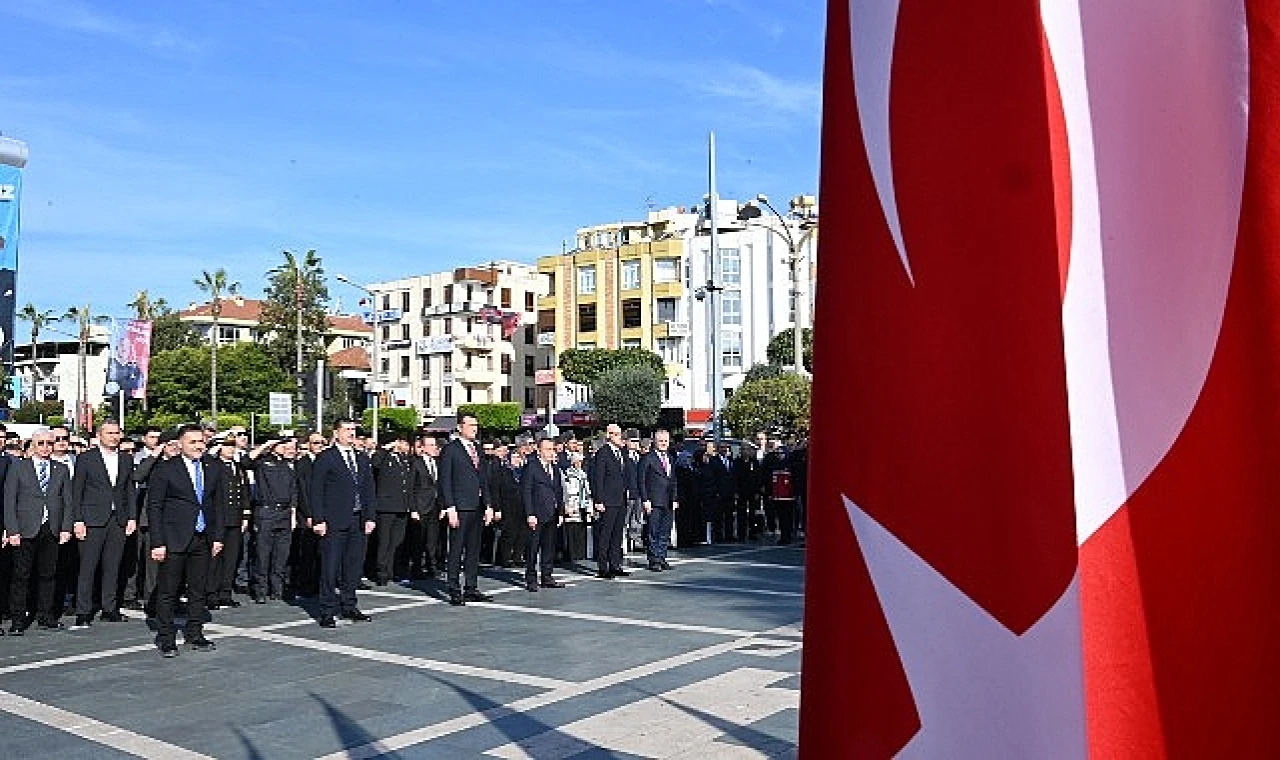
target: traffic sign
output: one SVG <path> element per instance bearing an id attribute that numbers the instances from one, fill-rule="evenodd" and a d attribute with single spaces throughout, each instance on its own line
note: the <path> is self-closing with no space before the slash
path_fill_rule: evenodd
<path id="1" fill-rule="evenodd" d="M 273 425 L 288 425 L 292 423 L 292 394 L 286 393 L 274 393 L 269 393 L 269 422 Z"/>

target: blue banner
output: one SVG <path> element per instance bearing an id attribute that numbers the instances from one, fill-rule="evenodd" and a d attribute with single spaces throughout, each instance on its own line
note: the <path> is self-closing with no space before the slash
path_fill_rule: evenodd
<path id="1" fill-rule="evenodd" d="M 16 277 L 18 242 L 20 227 L 20 205 L 22 181 L 22 171 L 18 168 L 0 163 L 0 359 L 7 367 L 12 365 L 14 341 L 16 297 Z"/>

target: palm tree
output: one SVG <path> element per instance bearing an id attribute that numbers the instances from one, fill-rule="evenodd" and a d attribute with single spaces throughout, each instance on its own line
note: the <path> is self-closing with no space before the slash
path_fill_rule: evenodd
<path id="1" fill-rule="evenodd" d="M 60 319 L 76 323 L 77 329 L 76 333 L 78 342 L 78 369 L 76 409 L 73 427 L 79 428 L 81 413 L 87 394 L 87 346 L 90 336 L 92 324 L 103 324 L 110 321 L 109 317 L 93 314 L 89 303 L 82 306 L 71 306 Z"/>
<path id="2" fill-rule="evenodd" d="M 36 353 L 39 336 L 45 326 L 59 321 L 59 317 L 51 309 L 39 310 L 32 303 L 28 303 L 17 314 L 18 318 L 31 323 L 31 337 L 33 374 L 36 379 L 40 379 L 41 375 L 38 364 Z"/>
<path id="3" fill-rule="evenodd" d="M 219 339 L 219 321 L 224 297 L 239 293 L 240 283 L 233 281 L 229 281 L 225 268 L 220 268 L 211 274 L 208 270 L 203 270 L 200 277 L 195 279 L 194 283 L 200 290 L 209 294 L 211 299 L 210 308 L 213 324 L 211 335 L 211 410 L 212 423 L 216 426 L 218 418 L 216 373 L 217 369 L 217 354 Z"/>
<path id="4" fill-rule="evenodd" d="M 305 293 L 308 288 L 319 291 L 324 274 L 320 258 L 312 248 L 300 256 L 288 250 L 282 251 L 286 263 L 269 270 L 268 275 L 271 279 L 282 278 L 291 285 L 294 291 L 295 323 L 295 371 L 300 375 L 304 372 L 303 351 L 303 322 L 305 307 Z"/>
<path id="5" fill-rule="evenodd" d="M 167 301 L 163 298 L 152 299 L 147 290 L 139 290 L 136 295 L 134 300 L 127 305 L 135 310 L 138 319 L 150 321 L 169 312 Z"/>

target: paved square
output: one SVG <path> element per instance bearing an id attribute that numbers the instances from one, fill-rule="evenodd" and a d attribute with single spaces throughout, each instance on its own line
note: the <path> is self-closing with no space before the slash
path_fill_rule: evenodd
<path id="1" fill-rule="evenodd" d="M 491 568 L 484 572 L 480 588 L 495 595 L 493 603 L 448 607 L 438 582 L 361 591 L 361 606 L 376 620 L 322 631 L 302 608 L 280 604 L 218 611 L 206 633 L 219 644 L 214 654 L 183 652 L 174 661 L 160 658 L 143 621 L 95 625 L 90 632 L 30 632 L 23 638 L 0 637 L 0 737 L 7 756 L 63 758 L 372 758 L 496 758 L 548 760 L 600 758 L 769 758 L 794 756 L 797 737 L 803 549 L 768 547 L 708 547 L 672 554 L 672 571 L 659 574 L 635 567 L 630 578 L 604 582 L 584 573 L 561 572 L 570 588 L 525 592 L 521 573 Z"/>

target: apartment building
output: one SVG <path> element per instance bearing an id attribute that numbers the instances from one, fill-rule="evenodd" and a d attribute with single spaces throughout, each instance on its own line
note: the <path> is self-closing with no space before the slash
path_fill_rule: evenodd
<path id="1" fill-rule="evenodd" d="M 262 339 L 261 319 L 264 305 L 264 301 L 236 295 L 222 300 L 217 326 L 217 339 L 220 346 L 241 342 L 256 342 Z M 328 319 L 329 341 L 326 347 L 327 354 L 332 355 L 344 349 L 369 345 L 373 329 L 358 316 L 350 315 L 330 315 Z M 212 303 L 192 304 L 178 313 L 179 320 L 188 324 L 207 342 L 213 339 L 214 323 L 212 312 Z"/>
<path id="2" fill-rule="evenodd" d="M 536 408 L 536 301 L 547 293 L 547 281 L 533 265 L 502 261 L 367 285 L 374 294 L 377 309 L 364 315 L 366 321 L 377 326 L 377 376 L 385 405 L 418 407 L 424 424 L 455 415 L 458 405 L 472 403 L 517 402 L 530 412 Z"/>

